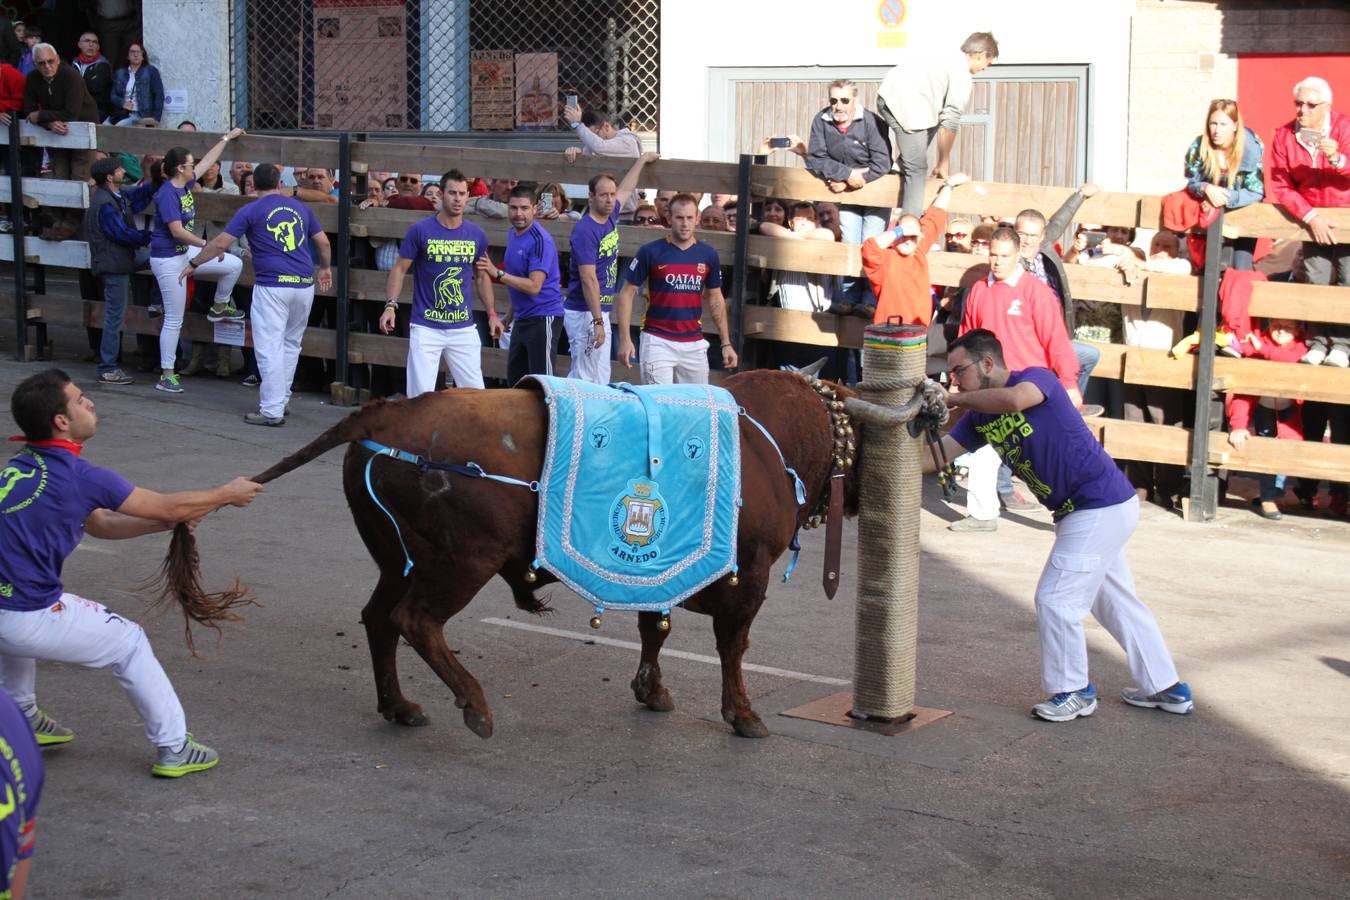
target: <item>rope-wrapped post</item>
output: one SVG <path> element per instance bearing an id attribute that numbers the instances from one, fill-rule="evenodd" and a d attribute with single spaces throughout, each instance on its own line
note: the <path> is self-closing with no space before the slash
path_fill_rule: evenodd
<path id="1" fill-rule="evenodd" d="M 864 425 L 866 432 L 859 476 L 858 557 L 860 572 L 857 592 L 853 716 L 892 721 L 909 718 L 915 705 L 919 554 L 919 515 L 922 488 L 921 441 L 904 426 L 890 428 Z M 864 382 L 858 386 L 866 401 L 894 409 L 914 402 L 917 387 L 924 383 L 927 352 L 927 328 L 921 325 L 869 325 L 864 332 L 863 360 Z"/>

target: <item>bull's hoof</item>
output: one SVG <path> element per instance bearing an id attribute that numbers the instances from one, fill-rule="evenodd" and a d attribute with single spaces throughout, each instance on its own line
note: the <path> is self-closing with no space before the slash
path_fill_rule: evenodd
<path id="1" fill-rule="evenodd" d="M 675 708 L 673 697 L 668 689 L 661 687 L 656 690 L 647 693 L 645 697 L 639 697 L 639 702 L 643 703 L 647 709 L 657 712 L 672 712 Z"/>
<path id="2" fill-rule="evenodd" d="M 493 732 L 493 723 L 491 711 L 480 712 L 468 706 L 464 710 L 464 720 L 467 727 L 480 737 L 485 739 L 490 738 Z"/>
<path id="3" fill-rule="evenodd" d="M 735 719 L 732 724 L 736 734 L 744 738 L 767 738 L 771 733 L 756 714 L 750 718 Z"/>
<path id="4" fill-rule="evenodd" d="M 386 720 L 394 722 L 400 725 L 412 727 L 419 727 L 427 725 L 430 721 L 428 716 L 423 712 L 419 705 L 408 701 L 403 701 L 381 710 L 382 714 Z"/>

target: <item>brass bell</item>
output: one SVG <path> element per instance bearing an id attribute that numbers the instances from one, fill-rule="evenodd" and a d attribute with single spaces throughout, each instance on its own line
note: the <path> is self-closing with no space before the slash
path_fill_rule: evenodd
<path id="1" fill-rule="evenodd" d="M 528 569 L 524 576 L 524 581 L 529 584 L 533 584 L 537 582 L 538 578 L 534 569 Z"/>
<path id="2" fill-rule="evenodd" d="M 658 630 L 662 632 L 669 632 L 671 625 L 669 614 L 665 614 L 657 624 Z"/>
<path id="3" fill-rule="evenodd" d="M 595 630 L 599 630 L 601 628 L 602 620 L 600 615 L 594 615 L 589 621 L 590 627 Z"/>
<path id="4" fill-rule="evenodd" d="M 739 586 L 740 582 L 739 576 L 737 572 L 733 571 L 728 578 L 728 586 L 735 587 Z"/>

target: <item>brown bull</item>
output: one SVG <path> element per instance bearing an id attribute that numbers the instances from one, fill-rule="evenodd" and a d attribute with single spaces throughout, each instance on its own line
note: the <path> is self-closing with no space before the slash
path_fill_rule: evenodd
<path id="1" fill-rule="evenodd" d="M 492 714 L 479 683 L 448 648 L 442 629 L 496 574 L 509 584 L 518 608 L 539 614 L 547 609 L 533 592 L 553 578 L 542 570 L 533 584 L 525 580 L 535 553 L 537 495 L 521 487 L 434 470 L 387 458 L 376 459 L 370 475 L 376 494 L 397 523 L 414 566 L 405 576 L 405 555 L 388 517 L 375 505 L 365 485 L 366 464 L 373 452 L 353 442 L 366 439 L 439 461 L 480 464 L 485 471 L 528 481 L 539 477 L 543 464 L 548 413 L 539 390 L 450 390 L 401 401 L 376 401 L 362 408 L 256 478 L 266 483 L 342 444 L 350 444 L 344 463 L 344 488 L 358 532 L 380 570 L 379 580 L 362 613 L 373 664 L 379 712 L 387 719 L 412 727 L 429 721 L 419 705 L 403 696 L 394 659 L 399 638 L 404 638 L 452 691 L 470 729 L 485 738 L 492 734 Z M 768 439 L 742 418 L 740 425 L 743 506 L 738 529 L 739 584 L 722 577 L 687 600 L 684 608 L 711 616 L 723 674 L 722 715 L 740 736 L 761 738 L 769 733 L 747 698 L 741 672 L 750 626 L 765 597 L 772 565 L 789 545 L 795 529 L 825 498 L 840 436 L 825 397 L 799 375 L 775 371 L 753 371 L 729 377 L 724 384 L 746 411 L 770 432 L 806 487 L 806 505 L 797 507 L 793 483 Z M 640 612 L 641 662 L 631 685 L 637 701 L 656 711 L 673 710 L 673 699 L 663 683 L 658 658 L 666 633 L 660 613 Z M 165 562 L 170 582 L 195 565 L 195 551 L 187 538 L 170 549 L 189 564 Z M 845 489 L 845 514 L 856 513 L 856 488 L 850 467 Z M 850 412 L 862 402 L 849 397 Z M 851 392 L 831 385 L 842 396 Z"/>

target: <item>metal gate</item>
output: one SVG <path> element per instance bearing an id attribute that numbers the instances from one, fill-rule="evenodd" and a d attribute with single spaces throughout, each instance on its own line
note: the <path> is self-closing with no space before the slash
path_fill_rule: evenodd
<path id="1" fill-rule="evenodd" d="M 660 0 L 311 0 L 233 0 L 231 33 L 236 123 L 251 129 L 377 131 L 553 131 L 567 126 L 560 113 L 566 96 L 575 94 L 584 108 L 602 108 L 616 115 L 616 122 L 644 133 L 658 130 Z"/>

